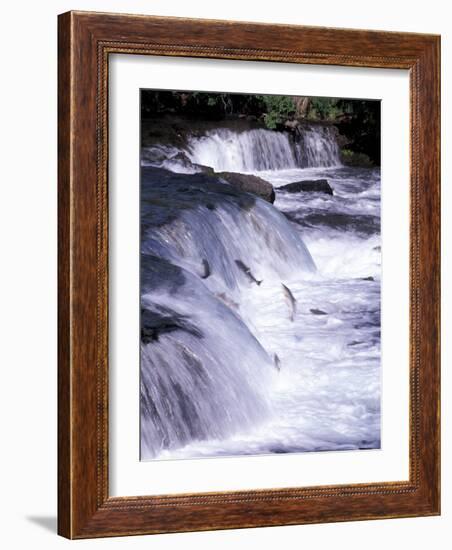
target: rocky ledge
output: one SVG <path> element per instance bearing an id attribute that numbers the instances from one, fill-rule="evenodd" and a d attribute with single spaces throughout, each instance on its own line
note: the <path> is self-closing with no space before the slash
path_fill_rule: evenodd
<path id="1" fill-rule="evenodd" d="M 333 190 L 326 179 L 320 179 L 318 180 L 306 180 L 295 182 L 290 183 L 280 187 L 279 189 L 290 193 L 307 192 L 315 192 L 328 194 L 333 196 Z"/>
<path id="2" fill-rule="evenodd" d="M 272 184 L 257 176 L 249 174 L 244 174 L 236 172 L 216 172 L 214 175 L 226 183 L 239 190 L 253 194 L 260 197 L 268 202 L 273 203 L 275 199 L 275 192 Z"/>

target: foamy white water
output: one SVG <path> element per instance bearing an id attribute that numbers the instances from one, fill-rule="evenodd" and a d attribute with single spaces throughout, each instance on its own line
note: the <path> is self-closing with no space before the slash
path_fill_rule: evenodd
<path id="1" fill-rule="evenodd" d="M 159 327 L 163 316 L 167 321 L 158 337 L 142 345 L 142 459 L 376 448 L 380 443 L 380 171 L 337 167 L 334 150 L 318 148 L 319 165 L 328 167 L 298 168 L 296 155 L 273 148 L 264 164 L 259 164 L 264 142 L 274 139 L 281 144 L 281 136 L 256 137 L 242 132 L 230 148 L 231 133 L 222 136 L 223 150 L 232 150 L 214 168 L 232 170 L 235 162 L 273 183 L 276 189 L 275 206 L 214 184 L 203 174 L 184 178 L 183 173 L 165 176 L 143 168 L 142 249 L 149 266 L 142 270 L 142 307 L 156 315 Z M 219 133 L 198 139 L 190 154 L 194 163 L 215 165 L 219 152 Z M 294 180 L 327 178 L 334 191 L 334 196 L 318 193 L 290 193 L 278 189 Z M 283 285 L 289 290 L 296 302 L 294 311 Z M 276 168 L 283 158 L 296 164 Z M 252 170 L 257 166 L 270 165 L 272 170 Z"/>
<path id="2" fill-rule="evenodd" d="M 332 127 L 316 125 L 299 128 L 294 135 L 265 129 L 252 129 L 238 132 L 225 127 L 207 131 L 203 136 L 189 136 L 187 146 L 182 150 L 170 145 L 158 145 L 142 148 L 142 166 L 155 166 L 167 169 L 177 173 L 195 173 L 200 171 L 197 165 L 208 166 L 217 171 L 233 171 L 247 173 L 269 170 L 279 170 L 286 171 L 291 168 L 323 167 L 340 166 L 339 149 Z"/>

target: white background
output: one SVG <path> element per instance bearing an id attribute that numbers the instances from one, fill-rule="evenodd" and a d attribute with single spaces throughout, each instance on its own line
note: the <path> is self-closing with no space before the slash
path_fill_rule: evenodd
<path id="1" fill-rule="evenodd" d="M 110 410 L 114 412 L 110 422 L 110 492 L 113 496 L 219 491 L 407 480 L 409 475 L 408 457 L 409 319 L 408 290 L 409 214 L 409 80 L 407 71 L 358 68 L 351 68 L 203 59 L 192 59 L 115 55 L 110 61 L 110 131 L 109 198 L 111 211 L 110 224 L 110 377 Z M 350 97 L 382 99 L 382 189 L 381 218 L 383 250 L 382 279 L 382 402 L 381 449 L 370 451 L 327 452 L 241 457 L 220 457 L 198 460 L 167 460 L 139 462 L 139 423 L 129 421 L 139 410 L 139 347 L 136 342 L 139 331 L 139 164 L 136 159 L 139 148 L 139 89 L 148 87 L 167 89 L 225 90 L 247 93 L 298 94 Z M 397 185 L 398 200 L 394 200 L 393 185 Z"/>
<path id="2" fill-rule="evenodd" d="M 412 549 L 449 548 L 452 528 L 451 425 L 450 395 L 452 391 L 452 375 L 447 367 L 451 360 L 451 293 L 447 281 L 451 278 L 452 190 L 446 183 L 451 180 L 451 138 L 451 109 L 449 96 L 452 71 L 452 18 L 448 8 L 450 2 L 437 0 L 402 2 L 383 0 L 376 2 L 322 0 L 301 3 L 288 0 L 273 2 L 233 0 L 222 2 L 161 0 L 145 1 L 72 1 L 3 3 L 0 26 L 2 60 L 0 114 L 2 199 L 0 203 L 1 267 L 0 275 L 1 341 L 1 365 L 4 376 L 0 389 L 1 447 L 0 491 L 2 524 L 1 541 L 4 548 L 57 548 L 75 545 L 91 548 L 115 547 L 169 549 L 183 547 L 187 549 L 234 548 L 238 549 L 304 546 L 320 548 L 373 549 L 403 545 Z M 442 33 L 443 136 L 443 295 L 443 517 L 201 533 L 74 542 L 65 541 L 55 535 L 56 496 L 56 20 L 56 14 L 70 9 L 83 9 L 225 19 L 438 33 Z"/>

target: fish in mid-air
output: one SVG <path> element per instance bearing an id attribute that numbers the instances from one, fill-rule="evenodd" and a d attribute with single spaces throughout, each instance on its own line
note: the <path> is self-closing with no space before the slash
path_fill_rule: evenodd
<path id="1" fill-rule="evenodd" d="M 235 260 L 235 262 L 239 269 L 247 276 L 249 280 L 259 286 L 263 281 L 261 280 L 256 279 L 252 273 L 250 268 L 244 264 L 241 260 Z"/>
<path id="2" fill-rule="evenodd" d="M 288 287 L 282 283 L 281 283 L 283 290 L 285 298 L 285 300 L 290 312 L 290 320 L 293 322 L 295 318 L 297 307 L 297 301 Z"/>
<path id="3" fill-rule="evenodd" d="M 204 270 L 202 275 L 201 276 L 202 279 L 206 279 L 207 278 L 211 275 L 211 271 L 209 263 L 206 259 L 203 259 L 202 261 L 202 265 Z"/>

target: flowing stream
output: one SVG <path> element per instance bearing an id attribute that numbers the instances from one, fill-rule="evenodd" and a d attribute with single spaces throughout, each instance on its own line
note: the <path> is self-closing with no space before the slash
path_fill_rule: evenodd
<path id="1" fill-rule="evenodd" d="M 237 132 L 223 127 L 198 136 L 189 136 L 184 149 L 161 145 L 142 152 L 141 238 L 142 248 L 141 271 L 141 459 L 149 459 L 376 448 L 380 447 L 380 170 L 342 167 L 334 132 L 327 126 L 304 127 L 295 138 L 289 134 L 260 129 Z M 200 172 L 199 164 L 216 170 L 255 174 L 272 183 L 276 191 L 275 204 L 236 190 L 211 174 Z M 291 193 L 280 188 L 290 182 L 326 178 L 335 194 L 312 192 Z"/>

